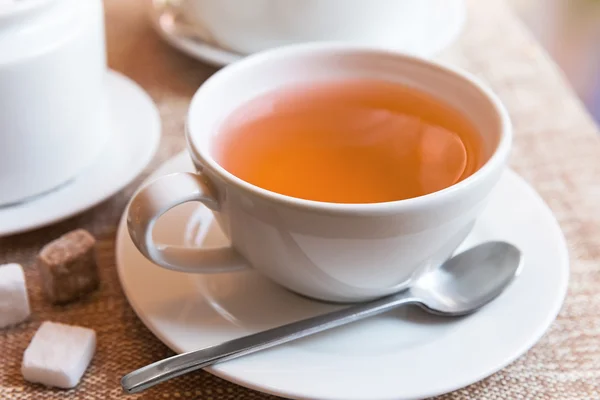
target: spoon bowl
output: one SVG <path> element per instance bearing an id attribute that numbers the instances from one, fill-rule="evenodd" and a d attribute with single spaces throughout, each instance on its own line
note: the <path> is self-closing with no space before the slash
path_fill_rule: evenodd
<path id="1" fill-rule="evenodd" d="M 520 272 L 522 268 L 522 253 L 514 246 L 505 242 L 487 242 L 463 252 L 449 259 L 437 268 L 428 270 L 415 278 L 410 289 L 411 293 L 426 310 L 435 314 L 449 316 L 459 316 L 471 313 L 481 308 L 497 297 L 513 280 Z"/>

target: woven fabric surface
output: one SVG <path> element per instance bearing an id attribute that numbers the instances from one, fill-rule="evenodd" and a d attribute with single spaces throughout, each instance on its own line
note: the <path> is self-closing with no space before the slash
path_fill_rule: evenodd
<path id="1" fill-rule="evenodd" d="M 0 399 L 107 399 L 123 397 L 119 384 L 121 376 L 136 368 L 173 354 L 138 321 L 123 295 L 114 265 L 114 241 L 118 221 L 128 200 L 141 180 L 162 162 L 184 148 L 183 131 L 185 115 L 192 93 L 216 70 L 181 54 L 162 42 L 152 30 L 146 14 L 149 0 L 105 0 L 109 64 L 114 69 L 132 78 L 148 91 L 157 104 L 163 121 L 163 136 L 159 152 L 144 174 L 126 189 L 89 211 L 66 221 L 35 231 L 0 239 L 0 263 L 18 262 L 25 266 L 33 313 L 30 319 L 16 327 L 0 331 Z M 478 383 L 439 398 L 443 400 L 559 400 L 600 400 L 600 224 L 600 214 L 596 211 L 600 198 L 600 142 L 597 129 L 557 69 L 514 16 L 501 2 L 475 1 L 469 2 L 469 21 L 458 42 L 439 56 L 441 60 L 463 67 L 483 79 L 501 98 L 510 112 L 515 128 L 515 138 L 511 166 L 536 188 L 555 213 L 568 240 L 571 263 L 569 291 L 562 311 L 548 332 L 535 347 L 505 369 Z M 99 336 L 97 354 L 79 386 L 68 392 L 25 383 L 20 373 L 22 354 L 40 323 L 49 320 L 94 328 Z M 90 297 L 66 306 L 51 306 L 41 297 L 39 276 L 33 268 L 34 257 L 42 245 L 68 231 L 79 227 L 89 229 L 98 239 L 98 260 L 102 283 L 100 289 Z M 201 372 L 177 378 L 130 399 L 267 399 L 273 397 L 243 388 Z"/>

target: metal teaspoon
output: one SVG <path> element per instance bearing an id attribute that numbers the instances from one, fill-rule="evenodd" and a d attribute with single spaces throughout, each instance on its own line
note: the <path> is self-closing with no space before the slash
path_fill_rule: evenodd
<path id="1" fill-rule="evenodd" d="M 221 344 L 167 358 L 148 365 L 132 372 L 122 378 L 121 385 L 126 393 L 137 393 L 177 376 L 209 366 L 216 363 L 233 359 L 353 322 L 377 315 L 407 304 L 415 304 L 434 314 L 445 316 L 460 316 L 474 312 L 490 302 L 503 292 L 520 272 L 522 264 L 522 254 L 515 246 L 504 242 L 488 242 L 474 247 L 449 259 L 438 267 L 424 272 L 414 278 L 410 288 L 396 294 L 368 302 L 353 305 L 343 309 L 299 321 L 225 342 Z"/>

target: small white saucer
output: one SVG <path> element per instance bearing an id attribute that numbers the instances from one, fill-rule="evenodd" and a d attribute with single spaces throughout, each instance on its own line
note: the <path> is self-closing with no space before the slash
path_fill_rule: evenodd
<path id="1" fill-rule="evenodd" d="M 238 53 L 220 45 L 216 40 L 212 38 L 209 31 L 201 26 L 196 27 L 191 35 L 190 32 L 182 33 L 178 21 L 180 17 L 177 10 L 177 3 L 170 0 L 152 0 L 150 7 L 150 19 L 157 33 L 169 44 L 192 57 L 214 66 L 221 67 L 243 58 L 245 54 Z M 459 1 L 443 1 L 436 7 L 435 11 L 427 15 L 430 20 L 422 23 L 431 28 L 427 30 L 427 36 L 423 37 L 419 43 L 415 43 L 413 47 L 391 48 L 390 49 L 424 57 L 431 57 L 450 45 L 458 36 L 462 29 L 466 18 L 465 5 Z"/>
<path id="2" fill-rule="evenodd" d="M 487 240 L 506 240 L 518 246 L 524 253 L 525 267 L 519 278 L 497 300 L 474 315 L 460 319 L 454 319 L 431 316 L 416 308 L 407 308 L 208 368 L 209 372 L 243 386 L 284 397 L 307 399 L 411 399 L 424 398 L 452 391 L 480 380 L 506 366 L 535 344 L 556 317 L 566 292 L 568 277 L 568 258 L 565 240 L 550 210 L 530 186 L 513 172 L 508 171 L 502 178 L 488 206 L 474 228 L 464 247 Z M 176 352 L 190 351 L 327 311 L 337 307 L 303 298 L 285 290 L 252 271 L 202 276 L 175 272 L 160 268 L 146 260 L 132 244 L 123 217 L 117 235 L 116 261 L 121 284 L 130 303 L 140 318 L 157 337 Z M 170 211 L 157 224 L 154 232 L 156 239 L 166 243 L 205 246 L 221 246 L 226 240 L 207 209 L 196 204 L 185 204 Z M 188 156 L 182 153 L 169 161 L 154 173 L 153 177 L 179 171 L 193 171 Z"/>
<path id="3" fill-rule="evenodd" d="M 108 71 L 107 80 L 112 131 L 105 149 L 96 161 L 73 180 L 54 190 L 24 202 L 0 208 L 0 236 L 14 234 L 41 227 L 69 217 L 93 207 L 122 189 L 139 175 L 151 160 L 157 150 L 160 137 L 160 116 L 152 100 L 141 87 L 128 78 L 114 71 Z"/>

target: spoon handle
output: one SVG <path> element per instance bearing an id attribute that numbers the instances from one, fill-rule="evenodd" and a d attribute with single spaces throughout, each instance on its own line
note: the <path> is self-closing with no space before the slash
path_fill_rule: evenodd
<path id="1" fill-rule="evenodd" d="M 206 367 L 216 363 L 236 358 L 305 337 L 383 313 L 405 304 L 419 302 L 407 290 L 400 293 L 376 300 L 351 306 L 335 311 L 295 322 L 225 342 L 221 344 L 164 359 L 143 367 L 128 374 L 122 378 L 121 385 L 126 393 L 137 393 L 162 382 L 186 373 Z"/>

